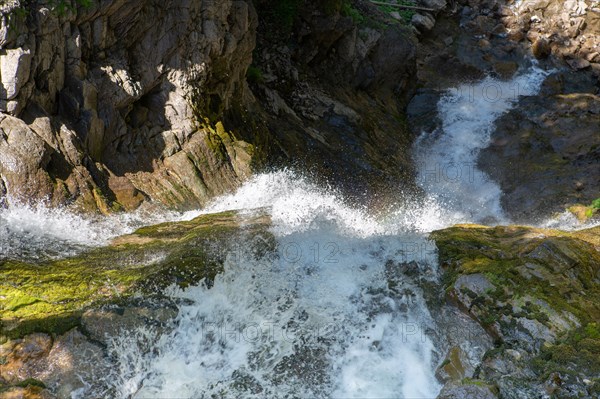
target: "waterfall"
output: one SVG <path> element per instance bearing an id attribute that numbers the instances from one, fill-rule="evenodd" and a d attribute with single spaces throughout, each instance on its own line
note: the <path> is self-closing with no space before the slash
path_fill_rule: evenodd
<path id="1" fill-rule="evenodd" d="M 500 204 L 501 189 L 475 166 L 478 152 L 488 145 L 495 120 L 515 105 L 519 96 L 536 94 L 547 73 L 534 67 L 507 82 L 488 78 L 476 84 L 460 86 L 443 94 L 437 106 L 442 124 L 435 132 L 423 132 L 415 144 L 414 152 L 418 170 L 418 181 L 425 195 L 402 199 L 402 205 L 384 217 L 347 202 L 338 192 L 321 188 L 299 174 L 286 170 L 255 176 L 234 193 L 214 200 L 207 208 L 192 213 L 151 215 L 142 213 L 98 219 L 80 217 L 62 211 L 16 206 L 0 211 L 0 249 L 8 258 L 37 258 L 50 250 L 50 256 L 65 256 L 89 246 L 98 246 L 141 225 L 167 220 L 186 220 L 198 215 L 237 209 L 241 215 L 265 212 L 272 218 L 273 249 L 259 254 L 254 249 L 265 237 L 245 237 L 226 256 L 224 271 L 210 288 L 202 284 L 184 289 L 170 288 L 165 294 L 178 304 L 178 314 L 166 331 L 159 332 L 150 326 L 113 337 L 107 350 L 114 365 L 112 373 L 88 384 L 90 388 L 73 392 L 73 397 L 90 397 L 106 391 L 119 398 L 287 397 L 398 398 L 435 398 L 441 388 L 434 374 L 443 354 L 435 345 L 432 332 L 438 327 L 425 299 L 424 286 L 440 286 L 435 247 L 426 237 L 433 230 L 464 222 L 495 224 L 508 222 Z"/>

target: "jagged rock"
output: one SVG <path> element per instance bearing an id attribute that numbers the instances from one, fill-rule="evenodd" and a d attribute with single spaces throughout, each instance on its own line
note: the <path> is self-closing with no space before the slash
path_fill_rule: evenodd
<path id="1" fill-rule="evenodd" d="M 0 110 L 22 120 L 21 131 L 31 130 L 44 139 L 26 138 L 28 142 L 44 142 L 52 158 L 39 162 L 38 151 L 18 152 L 13 148 L 2 150 L 15 163 L 29 166 L 21 178 L 7 171 L 7 162 L 0 165 L 0 179 L 4 180 L 9 200 L 36 203 L 43 198 L 52 204 L 72 204 L 79 209 L 109 211 L 119 209 L 133 209 L 148 199 L 178 209 L 201 206 L 212 197 L 234 188 L 248 176 L 253 149 L 244 142 L 232 138 L 214 139 L 216 124 L 236 98 L 245 96 L 245 71 L 250 64 L 255 43 L 257 18 L 251 2 L 229 0 L 215 3 L 178 1 L 166 3 L 138 2 L 134 4 L 115 0 L 87 6 L 77 6 L 61 15 L 42 4 L 32 5 L 30 18 L 21 20 L 15 7 L 4 7 L 0 16 L 3 25 L 1 67 Z M 200 156 L 196 162 L 163 162 L 180 152 L 179 158 Z M 189 142 L 204 143 L 196 153 L 189 149 Z M 199 191 L 192 175 L 199 176 L 205 189 Z M 41 118 L 47 118 L 50 124 L 32 126 Z M 164 139 L 167 132 L 174 132 L 175 138 Z M 207 162 L 201 157 L 209 153 Z"/>
<path id="2" fill-rule="evenodd" d="M 596 387 L 582 382 L 590 379 L 599 369 L 600 331 L 597 321 L 600 316 L 600 283 L 597 278 L 600 267 L 600 228 L 571 232 L 513 226 L 490 228 L 479 226 L 458 226 L 432 233 L 439 250 L 440 263 L 444 269 L 448 297 L 482 326 L 496 339 L 497 348 L 488 351 L 475 375 L 484 384 L 498 384 L 501 397 L 512 398 L 541 396 L 550 385 L 557 396 L 593 397 Z M 458 375 L 461 367 L 454 365 L 440 375 L 448 377 L 450 371 Z M 548 384 L 547 377 L 554 374 L 556 384 Z"/>
<path id="3" fill-rule="evenodd" d="M 481 381 L 473 380 L 469 380 L 461 383 L 452 383 L 444 386 L 437 398 L 438 399 L 497 399 L 496 388 Z"/>
<path id="4" fill-rule="evenodd" d="M 15 49 L 7 49 L 4 54 L 0 55 L 0 69 L 3 91 L 0 95 L 0 104 L 9 100 L 13 100 L 18 94 L 20 89 L 29 79 L 32 54 L 30 49 L 17 48 Z M 0 109 L 0 111 L 6 112 L 6 109 Z"/>
<path id="5" fill-rule="evenodd" d="M 430 14 L 426 13 L 417 13 L 413 15 L 411 21 L 412 25 L 416 27 L 420 32 L 427 32 L 433 29 L 435 25 L 435 20 Z"/>

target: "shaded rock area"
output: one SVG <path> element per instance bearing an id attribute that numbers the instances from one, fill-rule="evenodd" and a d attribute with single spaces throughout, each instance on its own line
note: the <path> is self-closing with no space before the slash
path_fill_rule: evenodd
<path id="1" fill-rule="evenodd" d="M 443 278 L 447 298 L 480 324 L 495 341 L 495 348 L 488 350 L 473 376 L 479 391 L 474 397 L 487 398 L 497 388 L 501 398 L 542 397 L 546 395 L 559 398 L 597 397 L 600 392 L 600 381 L 598 377 L 600 350 L 600 228 L 569 232 L 514 226 L 490 228 L 481 226 L 463 225 L 435 232 L 431 236 L 439 248 L 439 260 L 445 274 Z M 456 397 L 457 392 L 470 392 L 463 380 L 459 387 L 446 385 L 441 397 Z M 449 364 L 460 359 L 459 353 L 449 352 Z M 449 371 L 458 369 L 454 365 Z"/>
<path id="2" fill-rule="evenodd" d="M 404 108 L 414 91 L 416 67 L 416 40 L 409 26 L 385 13 L 366 1 L 284 2 L 280 6 L 268 1 L 257 1 L 259 20 L 257 44 L 249 77 L 251 87 L 262 109 L 270 140 L 268 144 L 269 164 L 298 166 L 303 171 L 342 189 L 350 197 L 374 200 L 377 195 L 382 203 L 385 196 L 396 192 L 398 187 L 413 186 L 413 168 L 409 148 L 413 138 L 407 127 Z"/>
<path id="3" fill-rule="evenodd" d="M 502 204 L 511 219 L 523 222 L 535 222 L 537 218 L 560 212 L 576 204 L 588 205 L 600 195 L 600 99 L 589 75 L 572 72 L 562 72 L 550 76 L 546 81 L 539 96 L 523 98 L 516 107 L 497 121 L 491 145 L 480 154 L 478 165 L 503 189 Z"/>

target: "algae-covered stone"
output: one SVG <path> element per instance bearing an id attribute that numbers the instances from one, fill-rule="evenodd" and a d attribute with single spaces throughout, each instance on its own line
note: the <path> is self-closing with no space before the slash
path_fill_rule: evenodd
<path id="1" fill-rule="evenodd" d="M 502 397 L 513 398 L 538 396 L 551 391 L 558 397 L 594 397 L 598 389 L 597 379 L 600 373 L 600 334 L 597 327 L 600 317 L 600 227 L 572 232 L 516 226 L 502 226 L 493 228 L 471 225 L 463 225 L 431 233 L 438 247 L 440 263 L 444 270 L 444 281 L 447 297 L 482 325 L 496 341 L 497 348 L 489 351 L 484 358 L 477 377 L 486 381 L 497 381 Z"/>
<path id="2" fill-rule="evenodd" d="M 266 227 L 269 222 L 268 217 L 256 216 L 244 219 L 244 228 L 240 224 L 241 218 L 234 211 L 220 214 L 204 215 L 188 222 L 168 223 L 142 228 L 130 235 L 118 238 L 109 246 L 92 250 L 74 257 L 37 264 L 12 261 L 0 262 L 0 318 L 3 326 L 0 335 L 14 338 L 33 332 L 62 333 L 79 324 L 82 311 L 97 305 L 122 301 L 136 292 L 155 293 L 172 284 L 183 286 L 203 281 L 208 285 L 222 269 L 224 260 L 234 244 L 232 238 L 242 234 L 256 235 L 262 232 L 267 236 Z"/>

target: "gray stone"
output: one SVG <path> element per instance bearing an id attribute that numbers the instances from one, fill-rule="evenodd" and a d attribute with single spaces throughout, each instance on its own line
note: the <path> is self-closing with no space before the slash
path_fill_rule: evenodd
<path id="1" fill-rule="evenodd" d="M 482 382 L 472 381 L 474 382 L 458 383 L 450 383 L 444 386 L 437 399 L 497 399 L 498 397 L 493 387 L 490 386 Z"/>
<path id="2" fill-rule="evenodd" d="M 1 80 L 4 92 L 0 94 L 1 98 L 7 100 L 11 100 L 15 98 L 21 88 L 27 81 L 29 77 L 32 54 L 29 49 L 18 48 L 5 50 L 5 54 L 0 55 L 0 66 Z"/>
<path id="3" fill-rule="evenodd" d="M 417 13 L 413 15 L 411 21 L 412 25 L 416 27 L 419 31 L 423 33 L 432 30 L 435 25 L 435 19 L 428 13 Z"/>

